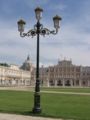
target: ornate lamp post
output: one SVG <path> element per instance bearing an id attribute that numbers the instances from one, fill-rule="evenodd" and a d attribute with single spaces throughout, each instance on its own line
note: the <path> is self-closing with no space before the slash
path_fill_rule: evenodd
<path id="1" fill-rule="evenodd" d="M 54 35 L 58 33 L 58 29 L 60 28 L 59 23 L 61 19 L 62 21 L 62 18 L 57 15 L 54 17 L 53 18 L 55 30 L 52 30 L 52 31 L 47 28 L 44 28 L 42 24 L 40 23 L 41 15 L 43 11 L 44 10 L 39 7 L 38 6 L 35 10 L 35 11 L 37 22 L 34 26 L 34 28 L 29 30 L 27 33 L 24 33 L 24 25 L 26 24 L 22 19 L 17 22 L 18 24 L 18 31 L 20 32 L 20 36 L 23 37 L 28 36 L 28 37 L 30 36 L 35 37 L 33 36 L 37 36 L 37 56 L 36 71 L 36 83 L 35 87 L 34 102 L 33 113 L 39 113 L 41 112 L 40 101 L 40 86 L 39 71 L 39 36 L 41 35 L 46 36 L 44 35 L 54 34 Z"/>

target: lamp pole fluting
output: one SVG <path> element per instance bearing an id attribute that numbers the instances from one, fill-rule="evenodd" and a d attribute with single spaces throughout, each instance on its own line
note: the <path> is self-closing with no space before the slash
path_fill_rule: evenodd
<path id="1" fill-rule="evenodd" d="M 28 36 L 26 37 L 33 36 L 31 37 L 37 36 L 37 47 L 36 51 L 37 49 L 36 62 L 36 81 L 35 86 L 34 101 L 34 106 L 32 112 L 35 113 L 39 113 L 41 112 L 40 99 L 40 84 L 39 69 L 39 44 L 40 40 L 39 42 L 40 35 L 44 35 L 43 36 L 52 34 L 55 35 L 58 33 L 58 29 L 60 28 L 59 23 L 61 19 L 62 21 L 62 18 L 57 15 L 54 17 L 53 16 L 54 26 L 55 30 L 49 30 L 48 28 L 44 28 L 42 24 L 40 23 L 41 15 L 41 14 L 43 11 L 44 10 L 39 7 L 38 6 L 35 10 L 35 11 L 37 22 L 34 26 L 34 28 L 30 30 L 26 33 L 24 33 L 24 25 L 26 24 L 22 19 L 17 22 L 18 24 L 18 31 L 20 32 L 20 36 L 23 37 Z"/>

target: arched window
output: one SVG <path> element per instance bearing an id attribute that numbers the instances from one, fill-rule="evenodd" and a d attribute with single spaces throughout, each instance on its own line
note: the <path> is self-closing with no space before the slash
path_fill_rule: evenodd
<path id="1" fill-rule="evenodd" d="M 54 86 L 55 85 L 53 80 L 50 80 L 49 82 L 50 86 Z"/>
<path id="2" fill-rule="evenodd" d="M 62 84 L 61 80 L 58 80 L 57 82 L 57 86 L 62 86 Z"/>
<path id="3" fill-rule="evenodd" d="M 66 80 L 65 84 L 66 86 L 70 86 L 70 80 Z"/>

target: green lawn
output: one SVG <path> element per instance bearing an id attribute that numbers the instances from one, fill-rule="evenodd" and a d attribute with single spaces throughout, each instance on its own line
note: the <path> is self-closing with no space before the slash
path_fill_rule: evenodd
<path id="1" fill-rule="evenodd" d="M 82 93 L 90 93 L 90 88 L 72 88 L 68 87 L 68 88 L 54 87 L 47 88 L 43 87 L 41 87 L 41 90 L 44 91 L 51 91 L 64 92 L 75 92 L 79 93 L 77 92 Z"/>
<path id="2" fill-rule="evenodd" d="M 41 93 L 41 98 L 42 114 L 41 112 L 40 116 L 51 117 L 59 118 L 70 119 L 70 118 L 76 120 L 90 120 L 90 96 L 78 95 L 67 95 L 57 94 Z M 12 113 L 28 115 L 32 115 L 31 110 L 32 112 L 33 104 L 33 94 L 32 92 L 24 91 L 12 91 L 0 90 L 0 112 Z"/>

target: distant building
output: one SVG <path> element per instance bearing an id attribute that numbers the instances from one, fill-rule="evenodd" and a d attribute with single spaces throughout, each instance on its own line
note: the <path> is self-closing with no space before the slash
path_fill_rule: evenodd
<path id="1" fill-rule="evenodd" d="M 11 64 L 13 65 L 1 65 L 0 68 L 0 86 L 22 86 L 31 85 L 31 74 L 33 67 L 29 58 L 29 55 L 28 57 L 24 64 L 23 63 L 23 67 L 18 67 L 20 66 L 15 65 Z"/>
<path id="2" fill-rule="evenodd" d="M 31 61 L 29 55 L 23 64 L 20 68 L 27 71 L 32 71 L 33 67 L 33 65 Z"/>
<path id="3" fill-rule="evenodd" d="M 72 64 L 72 62 L 71 60 L 67 60 L 63 59 L 65 60 L 59 60 L 57 64 L 55 65 L 50 66 L 46 67 L 42 66 L 40 69 L 40 85 L 43 86 L 49 87 L 53 86 L 58 87 L 67 87 L 65 86 L 74 87 L 90 87 L 90 67 L 88 66 L 80 66 Z M 9 65 L 5 63 L 0 65 L 0 86 L 24 86 L 28 85 L 31 86 L 35 86 L 36 80 L 36 69 L 32 63 L 32 62 L 29 56 L 28 56 L 24 63 L 23 63 L 21 67 L 20 67 L 16 65 Z"/>
<path id="4" fill-rule="evenodd" d="M 90 67 L 85 67 L 81 66 L 73 65 L 71 60 L 61 60 L 63 61 L 58 61 L 58 64 L 51 66 L 47 67 L 43 67 L 43 65 L 40 69 L 40 76 L 41 86 L 49 86 L 47 87 L 54 86 L 61 86 L 66 87 L 64 86 L 75 87 L 90 87 Z M 35 83 L 35 68 L 34 70 L 31 76 L 32 76 L 32 82 L 31 82 L 33 86 Z"/>
<path id="5" fill-rule="evenodd" d="M 81 74 L 82 86 L 86 86 L 90 87 L 90 67 L 86 66 L 87 67 L 82 67 L 81 72 Z"/>

